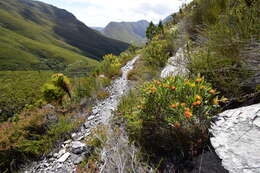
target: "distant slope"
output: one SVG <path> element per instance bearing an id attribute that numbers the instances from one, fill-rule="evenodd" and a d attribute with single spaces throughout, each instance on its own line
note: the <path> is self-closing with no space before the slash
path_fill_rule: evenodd
<path id="1" fill-rule="evenodd" d="M 117 54 L 126 49 L 129 45 L 119 41 L 107 38 L 88 27 L 79 21 L 70 13 L 66 11 L 44 3 L 28 0 L 10 0 L 6 1 L 0 1 L 0 70 L 60 70 L 65 69 L 67 65 L 80 61 L 86 62 L 85 64 L 93 65 L 98 63 L 94 59 L 100 60 L 103 55 L 110 53 Z"/>
<path id="2" fill-rule="evenodd" d="M 164 24 L 172 20 L 173 18 L 171 14 L 170 16 L 168 16 L 164 19 L 162 21 L 163 25 Z"/>
<path id="3" fill-rule="evenodd" d="M 100 32 L 103 32 L 104 28 L 102 27 L 91 27 L 91 28 Z"/>
<path id="4" fill-rule="evenodd" d="M 119 40 L 124 42 L 131 43 L 138 45 L 144 44 L 146 40 L 146 30 L 149 25 L 149 22 L 145 20 L 140 20 L 142 21 L 134 22 L 111 22 L 107 25 L 103 31 L 103 34 L 108 37 Z"/>

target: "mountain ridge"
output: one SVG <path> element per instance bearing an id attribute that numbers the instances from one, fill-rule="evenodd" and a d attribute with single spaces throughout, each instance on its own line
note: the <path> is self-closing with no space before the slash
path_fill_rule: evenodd
<path id="1" fill-rule="evenodd" d="M 90 64 L 95 64 L 95 60 L 102 60 L 103 55 L 111 53 L 117 55 L 126 49 L 130 45 L 119 41 L 105 37 L 90 28 L 80 21 L 70 12 L 42 2 L 26 0 L 9 0 L 9 1 L 0 1 L 0 32 L 2 36 L 0 39 L 1 46 L 0 47 L 1 70 L 50 70 L 55 69 L 64 70 L 68 64 L 74 63 L 77 61 L 86 61 Z"/>
<path id="2" fill-rule="evenodd" d="M 146 30 L 149 25 L 149 22 L 145 20 L 140 20 L 136 22 L 110 22 L 102 31 L 105 36 L 115 39 L 125 42 L 138 45 L 142 45 L 145 44 L 146 40 Z"/>

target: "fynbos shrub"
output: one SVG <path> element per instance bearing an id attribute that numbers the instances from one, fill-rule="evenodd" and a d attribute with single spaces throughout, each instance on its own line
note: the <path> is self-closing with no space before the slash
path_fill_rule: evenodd
<path id="1" fill-rule="evenodd" d="M 61 103 L 63 98 L 67 93 L 70 98 L 71 98 L 70 87 L 70 83 L 68 78 L 62 74 L 54 74 L 53 76 L 52 74 L 51 82 L 49 83 L 47 83 L 43 86 L 42 91 L 44 99 L 49 102 L 55 102 Z"/>
<path id="2" fill-rule="evenodd" d="M 207 130 L 210 124 L 211 118 L 220 110 L 219 102 L 223 102 L 227 101 L 224 97 L 220 98 L 218 96 L 219 93 L 211 87 L 209 83 L 205 82 L 203 78 L 199 77 L 193 80 L 187 80 L 180 77 L 171 77 L 158 81 L 153 81 L 146 84 L 144 86 L 141 90 L 141 94 L 140 101 L 135 110 L 132 111 L 126 116 L 128 120 L 128 129 L 131 139 L 141 145 L 143 149 L 149 152 L 161 154 L 165 152 L 174 152 L 176 156 L 185 157 L 195 155 L 201 151 L 204 145 L 208 140 Z"/>

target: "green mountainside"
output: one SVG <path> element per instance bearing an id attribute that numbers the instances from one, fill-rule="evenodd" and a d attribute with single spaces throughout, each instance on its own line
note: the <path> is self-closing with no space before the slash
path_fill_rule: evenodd
<path id="1" fill-rule="evenodd" d="M 129 43 L 131 43 L 137 45 L 143 45 L 146 41 L 146 35 L 145 35 L 147 27 L 149 26 L 149 22 L 148 22 L 145 20 L 140 20 L 142 21 L 134 22 L 111 22 L 107 25 L 103 31 L 104 35 L 114 39 Z"/>
<path id="2" fill-rule="evenodd" d="M 115 40 L 107 38 L 88 27 L 79 21 L 70 13 L 66 11 L 44 3 L 28 0 L 10 0 L 6 1 L 0 1 L 0 70 L 64 70 L 68 64 L 71 64 L 79 61 L 83 61 L 90 65 L 98 63 L 91 59 L 101 60 L 105 54 L 112 53 L 117 55 L 128 47 L 128 44 Z"/>

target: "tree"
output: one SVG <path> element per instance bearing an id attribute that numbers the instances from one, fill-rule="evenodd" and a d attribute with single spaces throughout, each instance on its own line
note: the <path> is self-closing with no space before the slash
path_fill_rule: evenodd
<path id="1" fill-rule="evenodd" d="M 163 34 L 164 33 L 164 29 L 162 21 L 160 19 L 157 30 L 159 32 L 157 33 Z"/>
<path id="2" fill-rule="evenodd" d="M 150 41 L 156 33 L 156 31 L 157 27 L 152 23 L 154 22 L 150 22 L 149 26 L 146 31 L 146 36 Z"/>

